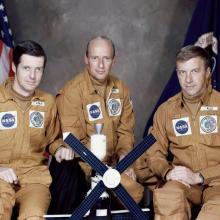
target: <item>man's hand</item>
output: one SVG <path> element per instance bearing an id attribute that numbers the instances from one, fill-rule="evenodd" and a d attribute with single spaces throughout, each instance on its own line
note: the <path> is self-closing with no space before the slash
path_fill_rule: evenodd
<path id="1" fill-rule="evenodd" d="M 134 180 L 136 180 L 136 175 L 133 168 L 130 168 L 126 169 L 123 173 L 127 175 Z M 120 161 L 127 155 L 122 155 L 119 157 L 119 161 Z"/>
<path id="2" fill-rule="evenodd" d="M 195 173 L 188 168 L 183 166 L 175 166 L 171 171 L 170 170 L 166 176 L 167 181 L 171 180 L 175 180 L 180 182 L 184 184 L 189 186 L 191 185 L 195 185 L 203 182 L 203 180 L 199 173 Z"/>
<path id="3" fill-rule="evenodd" d="M 56 151 L 55 155 L 56 161 L 60 163 L 62 160 L 70 160 L 74 159 L 74 151 L 72 149 L 63 147 L 61 147 Z"/>
<path id="4" fill-rule="evenodd" d="M 133 169 L 134 168 L 130 168 L 126 169 L 123 173 L 127 175 L 132 179 L 135 181 L 136 179 L 136 175 Z"/>
<path id="5" fill-rule="evenodd" d="M 11 168 L 4 167 L 0 167 L 0 179 L 1 179 L 9 183 L 17 184 L 18 182 L 17 176 L 16 175 L 13 169 Z"/>

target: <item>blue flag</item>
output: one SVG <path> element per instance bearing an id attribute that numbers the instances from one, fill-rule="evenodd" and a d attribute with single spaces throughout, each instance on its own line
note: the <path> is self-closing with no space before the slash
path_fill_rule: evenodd
<path id="1" fill-rule="evenodd" d="M 183 46 L 190 45 L 196 45 L 206 49 L 209 53 L 212 58 L 212 85 L 216 90 L 220 91 L 220 59 L 219 55 L 220 47 L 219 43 L 220 35 L 220 0 L 199 0 L 196 7 L 191 20 L 186 36 Z M 175 70 L 170 78 L 161 95 L 145 127 L 144 136 L 148 135 L 147 134 L 148 130 L 153 123 L 153 117 L 155 112 L 160 105 L 168 99 L 179 92 L 181 89 L 178 80 L 177 75 Z"/>

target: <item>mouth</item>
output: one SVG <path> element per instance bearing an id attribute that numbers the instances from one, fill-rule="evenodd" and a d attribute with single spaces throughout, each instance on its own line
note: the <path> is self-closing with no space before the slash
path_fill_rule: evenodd
<path id="1" fill-rule="evenodd" d="M 29 85 L 34 86 L 35 84 L 35 82 L 25 82 Z"/>
<path id="2" fill-rule="evenodd" d="M 186 89 L 191 89 L 195 88 L 195 86 L 185 86 Z"/>
<path id="3" fill-rule="evenodd" d="M 97 73 L 101 75 L 105 74 L 105 71 L 97 71 Z"/>

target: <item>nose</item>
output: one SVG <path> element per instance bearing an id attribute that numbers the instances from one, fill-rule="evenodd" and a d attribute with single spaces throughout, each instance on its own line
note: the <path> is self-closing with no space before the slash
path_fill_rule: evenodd
<path id="1" fill-rule="evenodd" d="M 99 68 L 103 68 L 104 66 L 104 62 L 102 58 L 100 58 L 98 64 L 98 65 Z"/>
<path id="2" fill-rule="evenodd" d="M 191 83 L 192 81 L 192 73 L 188 72 L 186 73 L 185 82 L 187 83 Z"/>
<path id="3" fill-rule="evenodd" d="M 34 70 L 32 70 L 29 76 L 30 76 L 30 79 L 34 80 L 36 77 L 36 71 Z"/>

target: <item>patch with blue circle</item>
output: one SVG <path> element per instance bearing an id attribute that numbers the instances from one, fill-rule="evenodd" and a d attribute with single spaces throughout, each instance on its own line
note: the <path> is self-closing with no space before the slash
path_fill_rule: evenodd
<path id="1" fill-rule="evenodd" d="M 216 133 L 217 131 L 217 116 L 215 115 L 210 115 L 206 116 L 201 116 L 200 119 L 200 133 L 207 134 L 212 133 Z"/>
<path id="2" fill-rule="evenodd" d="M 89 108 L 89 112 L 92 118 L 97 119 L 100 115 L 100 110 L 98 106 L 97 105 L 93 105 Z"/>
<path id="3" fill-rule="evenodd" d="M 112 99 L 114 98 L 110 99 L 109 98 L 108 103 L 109 115 L 112 116 L 119 116 L 121 113 L 121 103 L 120 99 Z"/>
<path id="4" fill-rule="evenodd" d="M 187 133 L 188 129 L 188 125 L 186 121 L 182 120 L 181 120 L 177 122 L 175 126 L 176 131 L 180 134 L 184 134 Z"/>
<path id="5" fill-rule="evenodd" d="M 178 136 L 183 136 L 192 134 L 189 118 L 190 117 L 182 117 L 184 118 L 174 119 L 172 121 L 173 127 L 175 135 Z"/>
<path id="6" fill-rule="evenodd" d="M 30 127 L 41 128 L 43 128 L 44 120 L 44 112 L 35 111 L 31 111 L 29 112 L 30 122 Z"/>
<path id="7" fill-rule="evenodd" d="M 6 113 L 6 114 L 2 116 L 1 120 L 1 124 L 5 127 L 9 128 L 15 125 L 15 120 L 16 120 L 14 115 L 10 114 L 11 113 Z"/>
<path id="8" fill-rule="evenodd" d="M 94 121 L 100 119 L 102 119 L 103 118 L 101 109 L 101 105 L 100 102 L 96 102 L 94 103 L 89 104 L 85 107 L 87 107 L 87 109 L 89 121 Z"/>
<path id="9" fill-rule="evenodd" d="M 10 111 L 6 112 L 0 112 L 0 130 L 4 130 L 17 128 L 17 111 Z"/>

